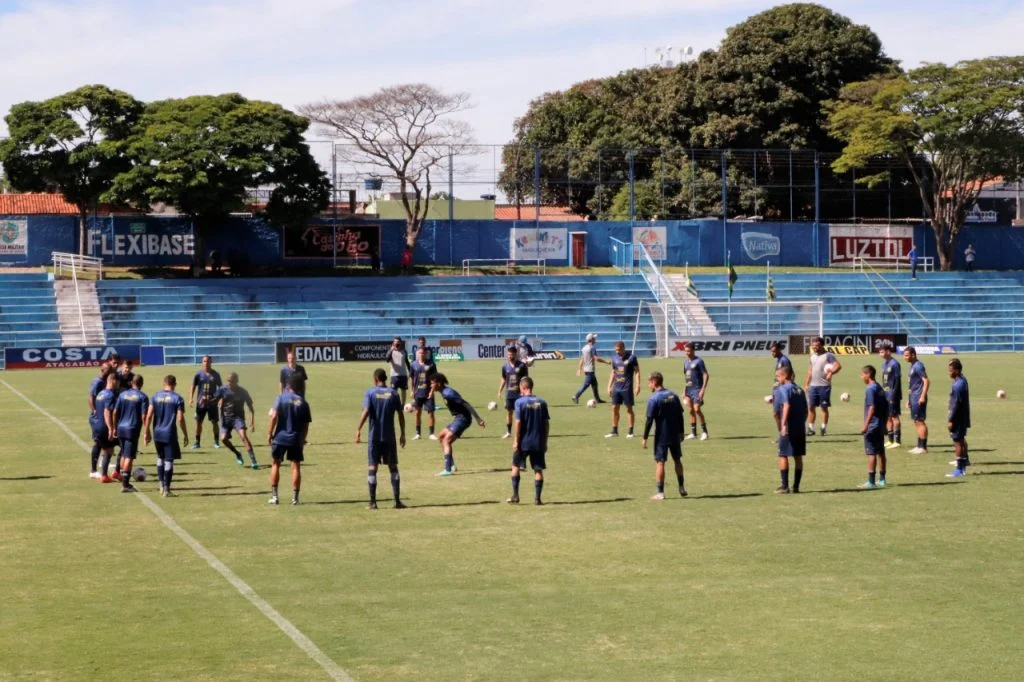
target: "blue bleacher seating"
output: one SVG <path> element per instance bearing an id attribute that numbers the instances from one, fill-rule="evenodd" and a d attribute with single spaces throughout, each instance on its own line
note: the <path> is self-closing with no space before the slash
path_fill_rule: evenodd
<path id="1" fill-rule="evenodd" d="M 0 347 L 49 346 L 60 346 L 61 340 L 53 285 L 45 274 L 0 274 Z M 0 353 L 0 368 L 4 358 Z"/>

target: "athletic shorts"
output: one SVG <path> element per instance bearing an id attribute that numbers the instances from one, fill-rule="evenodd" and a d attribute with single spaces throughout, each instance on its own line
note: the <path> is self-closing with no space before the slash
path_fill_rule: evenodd
<path id="1" fill-rule="evenodd" d="M 780 457 L 801 457 L 806 456 L 806 451 L 807 435 L 802 425 L 795 430 L 791 430 L 786 436 L 779 435 L 777 455 Z"/>
<path id="2" fill-rule="evenodd" d="M 138 443 L 139 437 L 135 436 L 134 438 L 129 438 L 119 437 L 120 451 L 119 456 L 134 460 L 138 455 Z"/>
<path id="3" fill-rule="evenodd" d="M 392 376 L 390 379 L 391 388 L 397 390 L 408 390 L 408 376 Z"/>
<path id="4" fill-rule="evenodd" d="M 950 432 L 951 441 L 962 441 L 966 438 L 968 427 L 958 423 L 954 422 L 953 428 Z"/>
<path id="5" fill-rule="evenodd" d="M 703 404 L 704 400 L 700 399 L 700 389 L 695 389 L 687 388 L 684 392 L 685 397 L 695 406 L 699 406 Z"/>
<path id="6" fill-rule="evenodd" d="M 913 421 L 919 421 L 924 422 L 927 418 L 927 399 L 924 404 L 918 404 L 919 396 L 915 396 L 911 395 L 910 400 L 910 414 Z"/>
<path id="7" fill-rule="evenodd" d="M 521 396 L 517 395 L 514 397 L 506 397 L 505 404 L 505 410 L 509 412 L 514 411 L 515 407 L 515 402 Z"/>
<path id="8" fill-rule="evenodd" d="M 471 421 L 468 417 L 457 416 L 445 429 L 456 438 L 460 437 L 471 425 Z"/>
<path id="9" fill-rule="evenodd" d="M 279 463 L 286 459 L 291 462 L 300 462 L 304 461 L 303 450 L 303 445 L 285 445 L 273 444 L 271 454 L 273 460 Z"/>
<path id="10" fill-rule="evenodd" d="M 894 399 L 892 400 L 888 400 L 888 415 L 890 419 L 901 415 L 901 407 L 902 399 Z"/>
<path id="11" fill-rule="evenodd" d="M 394 442 L 386 443 L 373 441 L 371 440 L 368 445 L 368 452 L 367 463 L 371 466 L 377 466 L 384 465 L 390 467 L 398 467 L 398 456 L 397 447 Z"/>
<path id="12" fill-rule="evenodd" d="M 202 422 L 205 417 L 211 422 L 217 422 L 220 420 L 216 403 L 201 407 L 197 405 L 195 412 L 195 417 L 197 422 Z"/>
<path id="13" fill-rule="evenodd" d="M 413 401 L 414 407 L 419 410 L 423 410 L 429 413 L 433 413 L 435 410 L 435 404 L 433 398 L 422 397 L 416 396 Z"/>
<path id="14" fill-rule="evenodd" d="M 167 460 L 177 460 L 181 459 L 181 449 L 178 441 L 175 440 L 170 442 L 154 442 L 157 456 L 158 459 Z"/>
<path id="15" fill-rule="evenodd" d="M 655 443 L 654 452 L 654 460 L 657 462 L 665 462 L 670 454 L 674 461 L 679 461 L 682 457 L 682 447 L 679 441 L 668 444 L 663 444 Z"/>
<path id="16" fill-rule="evenodd" d="M 512 462 L 514 467 L 525 468 L 526 461 L 529 460 L 531 468 L 535 471 L 542 471 L 546 469 L 545 453 L 536 451 L 514 451 Z"/>
<path id="17" fill-rule="evenodd" d="M 874 455 L 885 455 L 885 432 L 880 429 L 876 431 L 870 431 L 864 435 L 864 442 L 865 454 L 869 456 Z"/>
<path id="18" fill-rule="evenodd" d="M 632 391 L 622 390 L 617 390 L 613 389 L 611 396 L 611 401 L 613 406 L 624 405 L 627 407 L 633 407 L 634 403 L 634 395 Z"/>
<path id="19" fill-rule="evenodd" d="M 244 419 L 235 418 L 228 421 L 226 420 L 222 422 L 220 430 L 222 439 L 229 439 L 232 431 L 237 431 L 240 433 L 247 428 Z"/>
<path id="20" fill-rule="evenodd" d="M 96 428 L 94 427 L 92 431 L 92 439 L 96 445 L 103 449 L 113 448 L 117 444 L 118 440 L 111 440 L 109 437 L 109 431 L 106 427 Z"/>
<path id="21" fill-rule="evenodd" d="M 811 386 L 809 390 L 808 401 L 808 406 L 812 408 L 819 407 L 829 408 L 831 404 L 830 400 L 832 387 L 829 385 L 827 386 Z"/>

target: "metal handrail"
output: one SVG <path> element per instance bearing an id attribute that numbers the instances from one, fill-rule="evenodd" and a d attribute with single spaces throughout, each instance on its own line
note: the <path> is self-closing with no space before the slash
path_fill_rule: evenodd
<path id="1" fill-rule="evenodd" d="M 639 249 L 640 263 L 640 274 L 647 283 L 659 304 L 665 309 L 666 320 L 672 327 L 674 333 L 680 333 L 678 324 L 675 318 L 676 314 L 681 315 L 684 326 L 689 330 L 692 326 L 689 319 L 676 298 L 669 283 L 665 279 L 660 269 L 654 261 L 649 252 L 643 244 L 637 244 L 633 247 Z M 672 311 L 671 315 L 662 300 L 662 289 Z M 650 273 L 644 267 L 645 262 Z"/>

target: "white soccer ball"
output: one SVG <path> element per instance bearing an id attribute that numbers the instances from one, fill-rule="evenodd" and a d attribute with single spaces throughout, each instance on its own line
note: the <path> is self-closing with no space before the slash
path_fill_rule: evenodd
<path id="1" fill-rule="evenodd" d="M 764 402 L 770 404 L 773 402 L 773 398 L 771 395 L 767 395 L 765 396 L 764 397 Z"/>
<path id="2" fill-rule="evenodd" d="M 595 399 L 591 399 L 587 401 L 586 406 L 589 408 L 596 408 L 597 404 L 596 400 Z"/>
<path id="3" fill-rule="evenodd" d="M 495 411 L 497 408 L 497 403 L 493 401 L 492 401 L 487 404 L 487 409 L 490 411 Z"/>
<path id="4" fill-rule="evenodd" d="M 849 402 L 850 400 L 850 394 L 846 392 L 845 392 L 841 394 L 840 398 L 842 402 Z"/>
<path id="5" fill-rule="evenodd" d="M 144 467 L 137 467 L 132 472 L 132 476 L 135 481 L 142 482 L 147 479 L 147 473 Z"/>
<path id="6" fill-rule="evenodd" d="M 834 369 L 834 364 L 832 363 L 827 363 L 824 367 L 824 371 L 826 376 L 830 376 L 832 373 Z"/>
<path id="7" fill-rule="evenodd" d="M 1008 396 L 1005 390 L 999 389 L 996 394 L 998 399 L 1004 399 Z"/>
<path id="8" fill-rule="evenodd" d="M 412 403 L 406 403 L 403 408 L 404 412 L 406 413 L 410 413 L 414 412 L 414 407 Z"/>

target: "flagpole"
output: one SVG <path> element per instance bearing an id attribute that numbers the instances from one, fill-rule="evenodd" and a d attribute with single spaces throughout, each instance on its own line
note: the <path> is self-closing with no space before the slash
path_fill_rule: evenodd
<path id="1" fill-rule="evenodd" d="M 770 293 L 771 282 L 770 267 L 770 262 L 766 262 L 766 296 L 767 300 L 766 313 L 766 334 L 771 335 L 770 326 L 770 312 L 773 299 Z"/>
<path id="2" fill-rule="evenodd" d="M 731 303 L 732 293 L 731 270 L 731 250 L 727 250 L 726 262 L 728 286 L 728 300 L 729 304 L 727 307 L 727 318 L 731 333 Z"/>

